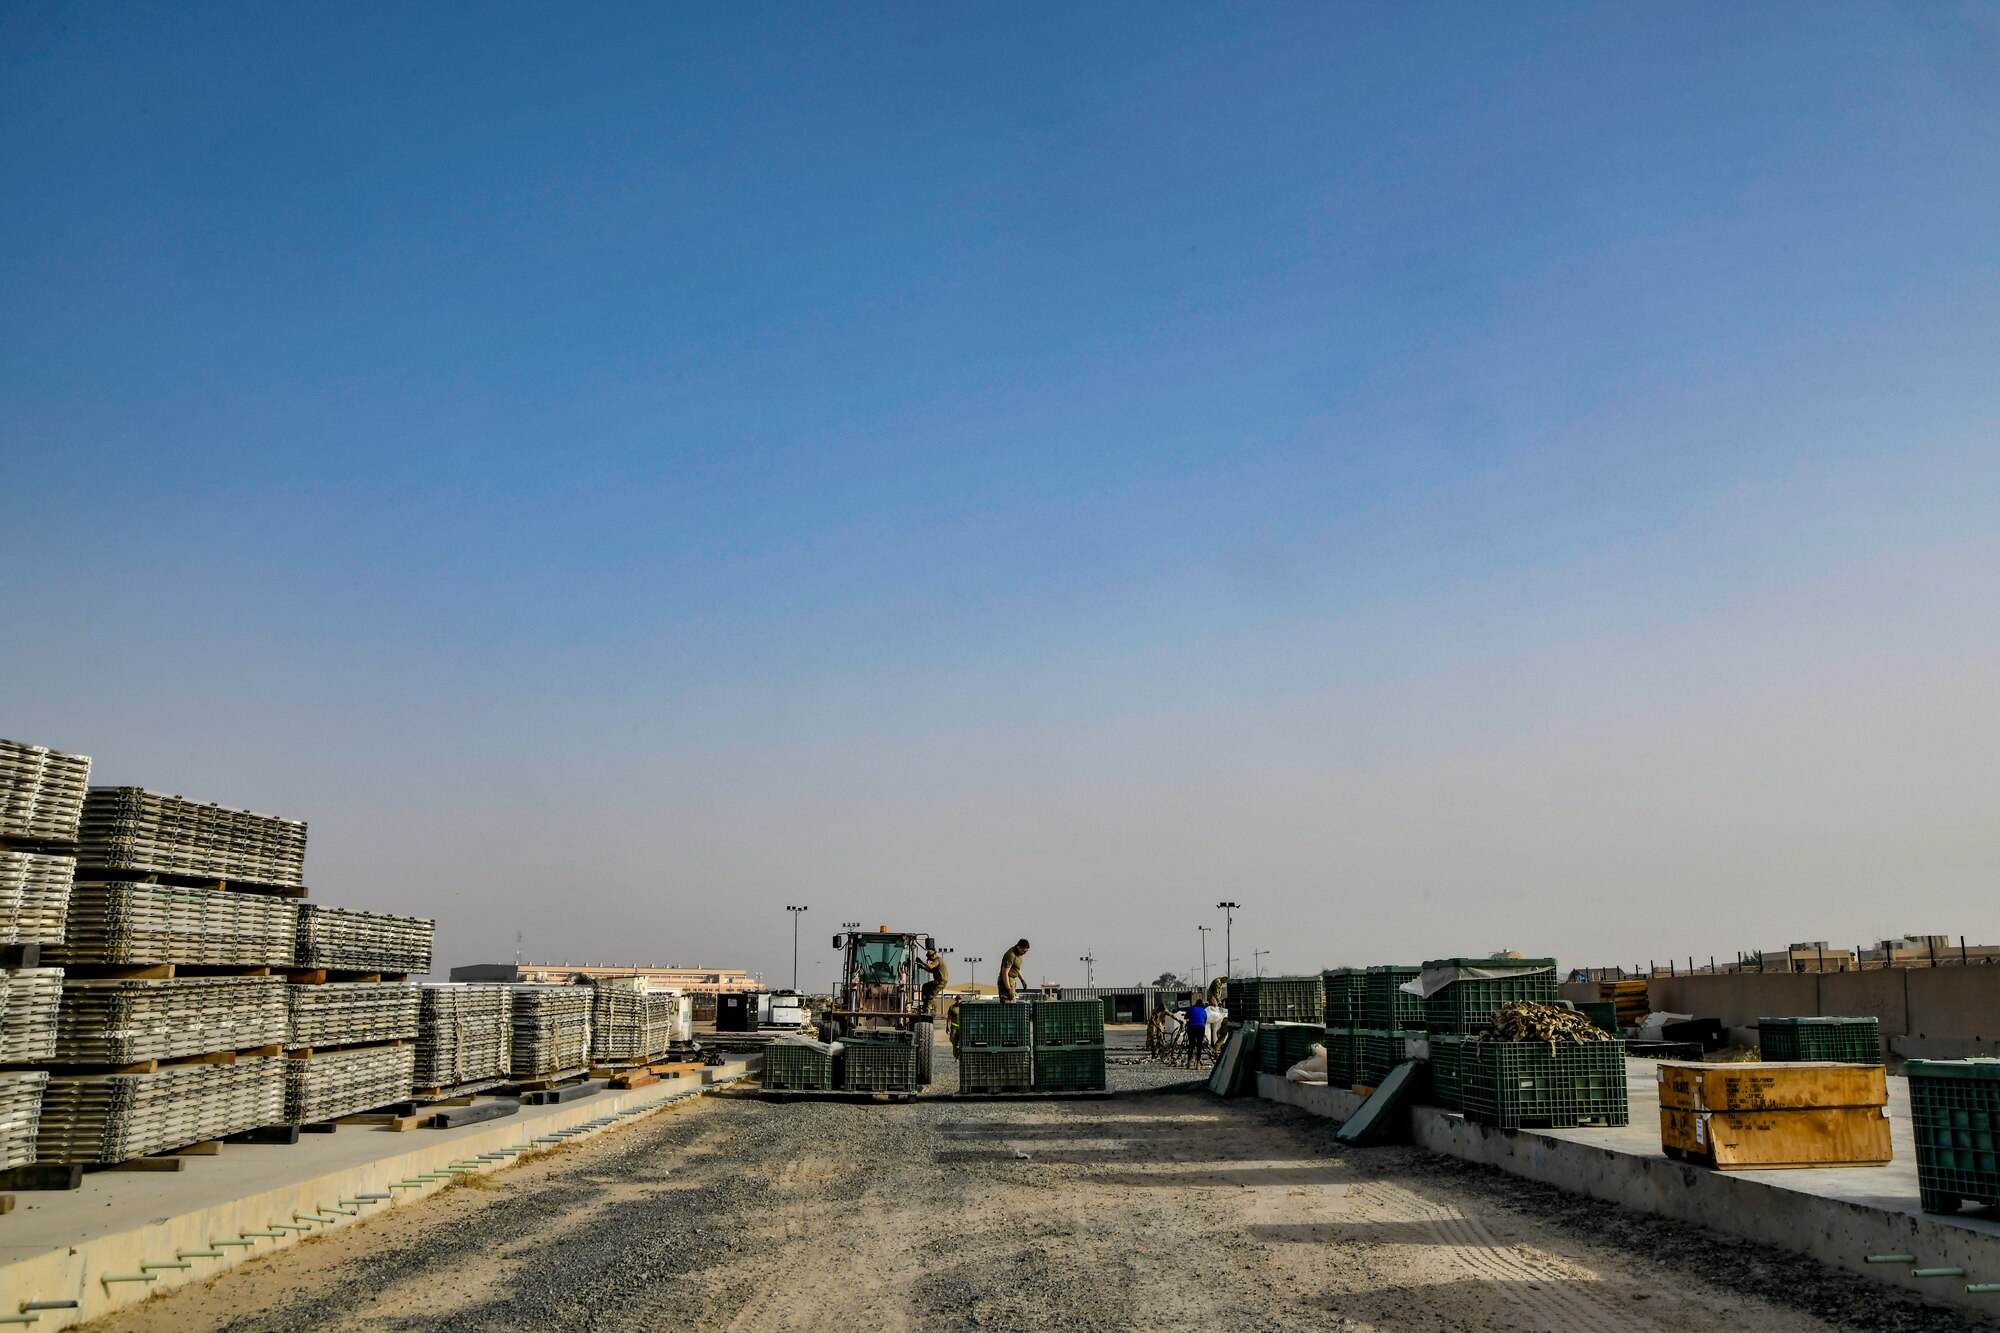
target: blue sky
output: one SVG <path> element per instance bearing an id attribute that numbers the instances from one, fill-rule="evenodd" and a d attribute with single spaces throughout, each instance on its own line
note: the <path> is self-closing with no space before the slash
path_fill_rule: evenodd
<path id="1" fill-rule="evenodd" d="M 443 962 L 530 953 L 788 966 L 786 901 L 826 918 L 912 920 L 986 956 L 1026 932 L 1055 978 L 1088 948 L 1119 978 L 1189 965 L 1217 897 L 1248 903 L 1236 941 L 1288 969 L 1517 947 L 1589 963 L 1926 929 L 1998 939 L 1993 579 L 2000 494 L 2000 26 L 1983 6 L 1801 6 L 829 7 L 9 8 L 0 14 L 0 625 L 0 734 L 93 753 L 101 776 L 309 818 L 319 897 L 438 915 Z"/>

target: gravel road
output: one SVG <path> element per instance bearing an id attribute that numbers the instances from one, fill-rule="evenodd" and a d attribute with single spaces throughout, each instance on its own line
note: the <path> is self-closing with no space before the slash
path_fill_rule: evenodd
<path id="1" fill-rule="evenodd" d="M 690 1324 L 729 1330 L 1195 1330 L 1222 1333 L 1326 1329 L 1663 1333 L 1726 1327 L 1734 1333 L 1807 1333 L 1835 1329 L 1951 1333 L 1994 1326 L 1908 1304 L 1870 1284 L 1404 1148 L 1353 1150 L 1334 1143 L 1327 1123 L 1269 1103 L 1217 1101 L 1187 1083 L 1186 1072 L 1118 1064 L 1113 1099 L 1053 1102 L 763 1103 L 747 1091 L 717 1093 L 224 1273 L 93 1325 L 133 1333 L 325 1330 L 653 1330 Z M 943 1087 L 956 1079 L 941 1051 Z"/>

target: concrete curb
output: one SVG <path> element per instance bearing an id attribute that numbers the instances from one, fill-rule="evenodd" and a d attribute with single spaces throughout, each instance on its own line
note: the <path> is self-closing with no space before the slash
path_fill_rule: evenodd
<path id="1" fill-rule="evenodd" d="M 312 1234 L 329 1232 L 441 1189 L 462 1174 L 491 1173 L 514 1163 L 522 1154 L 500 1152 L 528 1141 L 547 1149 L 635 1121 L 652 1112 L 754 1072 L 754 1059 L 681 1075 L 630 1092 L 606 1092 L 573 1104 L 553 1106 L 455 1130 L 418 1130 L 383 1143 L 399 1151 L 226 1201 L 155 1219 L 146 1224 L 25 1255 L 5 1242 L 5 1223 L 0 1223 L 0 1253 L 16 1255 L 0 1265 L 0 1314 L 13 1314 L 23 1302 L 76 1300 L 78 1309 L 41 1311 L 40 1327 L 65 1328 L 186 1284 L 204 1280 L 243 1261 L 294 1245 Z M 214 1246 L 211 1241 L 247 1239 L 254 1243 Z"/>

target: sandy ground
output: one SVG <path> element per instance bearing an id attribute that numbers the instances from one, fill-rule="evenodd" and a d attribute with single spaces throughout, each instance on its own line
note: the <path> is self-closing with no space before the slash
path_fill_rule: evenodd
<path id="1" fill-rule="evenodd" d="M 125 1331 L 368 1329 L 656 1329 L 693 1324 L 727 1330 L 915 1329 L 1412 1330 L 1660 1333 L 1726 1327 L 1736 1333 L 1983 1328 L 1954 1313 L 1925 1311 L 1806 1265 L 1605 1210 L 1409 1149 L 1343 1149 L 1323 1121 L 1259 1102 L 1222 1102 L 1183 1087 L 1128 1092 L 1104 1101 L 879 1104 L 765 1103 L 749 1095 L 717 1094 L 249 1264 L 92 1326 Z M 1122 1073 L 1126 1085 L 1184 1078 L 1148 1069 Z"/>

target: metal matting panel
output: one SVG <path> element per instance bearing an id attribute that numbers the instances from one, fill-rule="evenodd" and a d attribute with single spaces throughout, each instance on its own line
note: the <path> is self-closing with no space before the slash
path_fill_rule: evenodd
<path id="1" fill-rule="evenodd" d="M 75 842 L 84 804 L 91 762 L 90 758 L 20 742 L 0 740 L 0 836 L 58 842 Z"/>
<path id="2" fill-rule="evenodd" d="M 87 790 L 78 834 L 79 858 L 84 865 L 104 868 L 206 876 L 286 887 L 302 887 L 307 828 L 306 823 L 132 787 L 97 787 Z"/>
<path id="3" fill-rule="evenodd" d="M 405 1100 L 413 1085 L 415 1050 L 407 1044 L 357 1048 L 286 1060 L 284 1118 L 289 1123 L 320 1122 Z"/>
<path id="4" fill-rule="evenodd" d="M 25 968 L 0 971 L 0 1064 L 30 1064 L 47 1062 L 54 1056 L 57 1042 L 57 1022 L 63 987 L 63 971 L 58 968 Z"/>
<path id="5" fill-rule="evenodd" d="M 51 1075 L 43 1099 L 37 1135 L 37 1158 L 55 1162 L 115 1163 L 278 1123 L 284 1106 L 284 1060 L 273 1057 L 249 1057 L 232 1063 L 171 1065 L 148 1074 Z"/>
<path id="6" fill-rule="evenodd" d="M 78 882 L 71 891 L 64 942 L 43 950 L 50 962 L 119 965 L 291 966 L 294 955 L 297 919 L 294 902 L 250 893 L 115 881 Z"/>
<path id="7" fill-rule="evenodd" d="M 513 1049 L 510 1076 L 519 1079 L 543 1078 L 584 1065 L 590 1048 L 592 989 L 581 986 L 514 984 L 503 987 L 513 994 Z"/>
<path id="8" fill-rule="evenodd" d="M 74 856 L 18 851 L 0 851 L 0 944 L 30 943 L 55 944 L 63 940 L 76 863 Z"/>
<path id="9" fill-rule="evenodd" d="M 422 975 L 431 969 L 436 922 L 431 919 L 298 902 L 296 961 L 299 967 Z"/>
<path id="10" fill-rule="evenodd" d="M 0 1072 L 0 1171 L 24 1166 L 35 1160 L 37 1131 L 42 1100 L 49 1076 L 45 1071 Z"/>
<path id="11" fill-rule="evenodd" d="M 428 983 L 421 986 L 413 1088 L 449 1087 L 503 1078 L 509 1073 L 512 1051 L 514 987 L 468 983 Z"/>
<path id="12" fill-rule="evenodd" d="M 279 1044 L 284 1040 L 288 1021 L 285 979 L 274 975 L 148 979 L 70 979 L 62 984 L 52 1063 L 117 1065 Z"/>
<path id="13" fill-rule="evenodd" d="M 293 1047 L 327 1046 L 417 1039 L 419 1032 L 421 995 L 418 983 L 401 981 L 393 982 L 345 982 L 289 986 L 287 992 L 289 1018 L 286 1045 Z"/>

